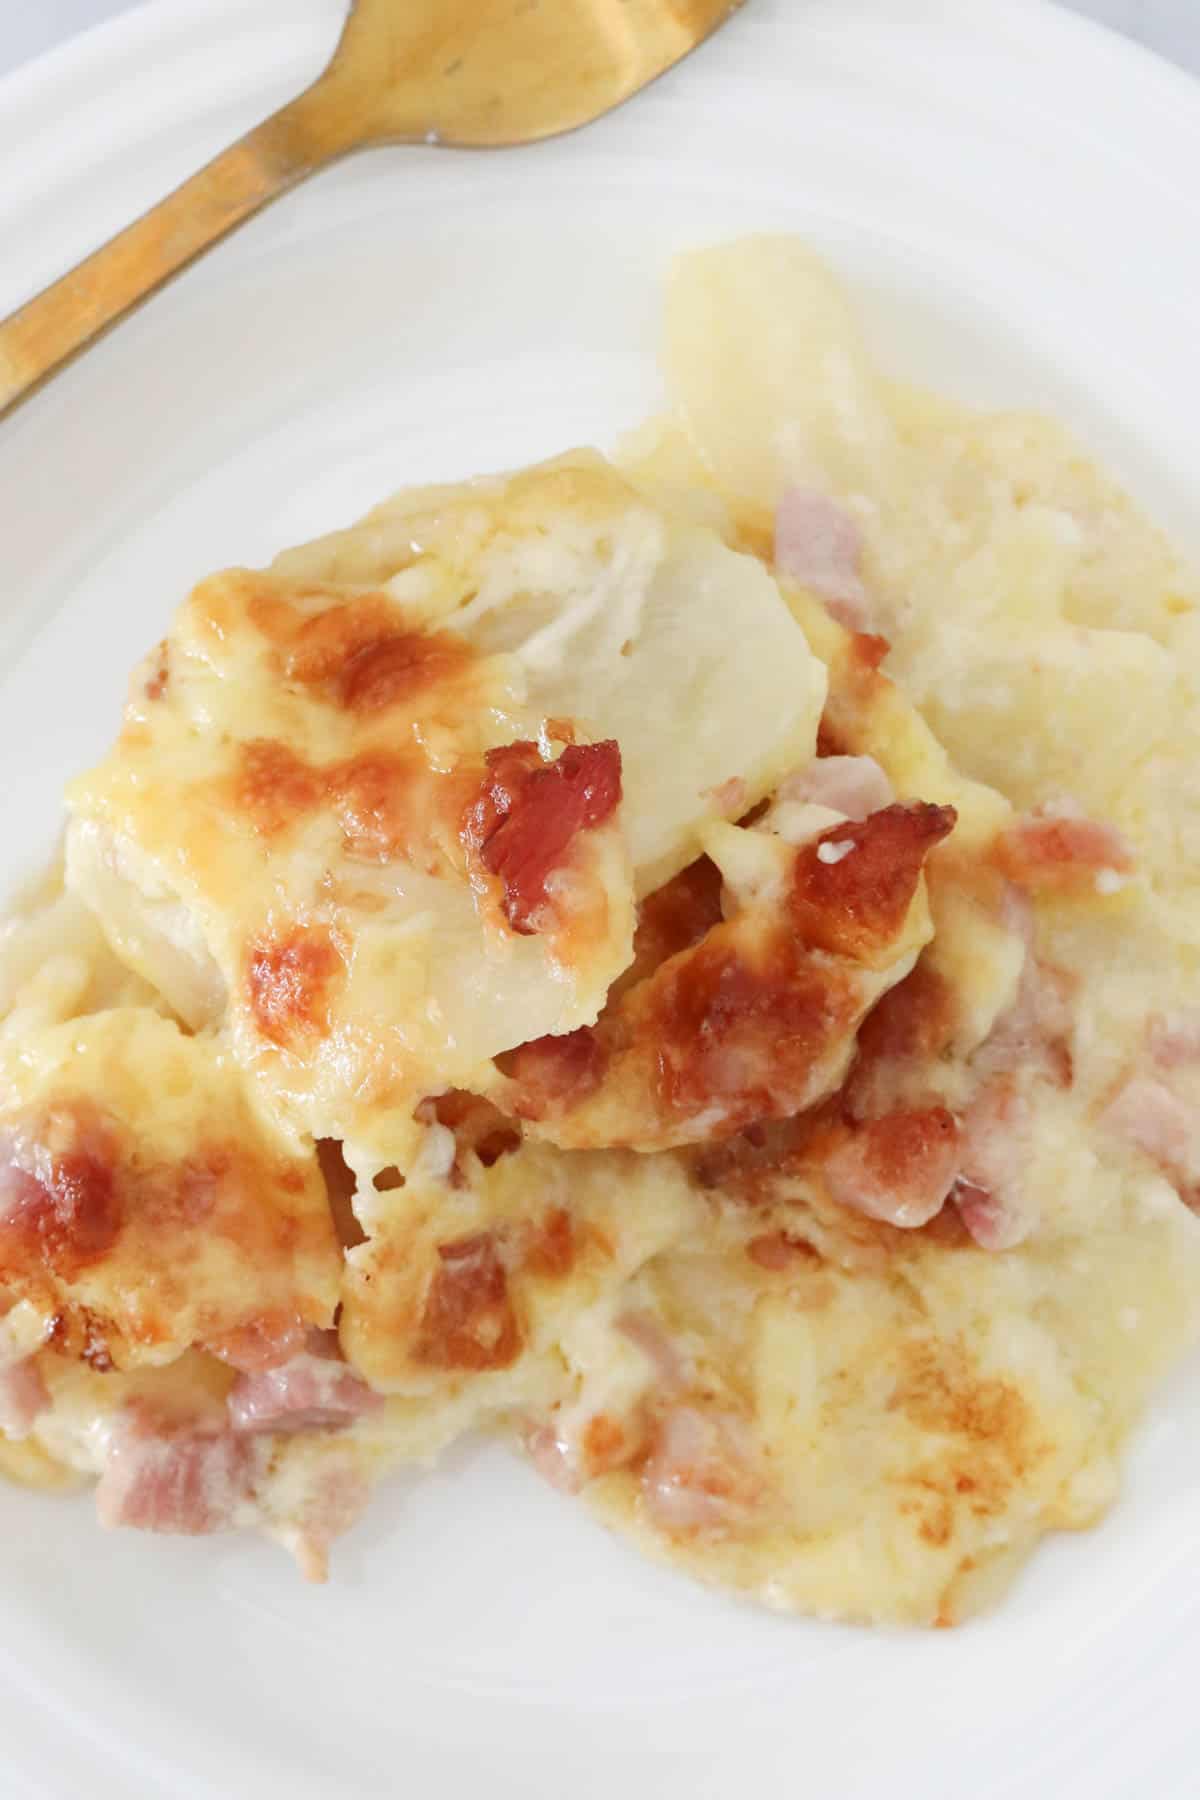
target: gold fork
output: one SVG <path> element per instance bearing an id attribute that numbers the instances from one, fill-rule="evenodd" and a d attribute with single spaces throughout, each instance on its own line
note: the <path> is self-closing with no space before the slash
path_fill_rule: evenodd
<path id="1" fill-rule="evenodd" d="M 0 416 L 182 268 L 264 205 L 325 165 L 354 149 L 388 143 L 430 142 L 459 147 L 497 148 L 529 143 L 587 124 L 626 100 L 681 59 L 722 24 L 742 0 L 353 0 L 334 58 L 316 83 L 216 158 L 132 225 L 0 323 Z"/>

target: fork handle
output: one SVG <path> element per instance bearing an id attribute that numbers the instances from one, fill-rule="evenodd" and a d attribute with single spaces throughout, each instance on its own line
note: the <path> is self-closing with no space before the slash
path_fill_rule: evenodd
<path id="1" fill-rule="evenodd" d="M 306 105 L 316 92 L 310 90 L 245 135 L 123 231 L 0 323 L 0 418 L 36 386 L 218 240 L 347 146 L 332 142 L 317 128 L 321 111 Z"/>

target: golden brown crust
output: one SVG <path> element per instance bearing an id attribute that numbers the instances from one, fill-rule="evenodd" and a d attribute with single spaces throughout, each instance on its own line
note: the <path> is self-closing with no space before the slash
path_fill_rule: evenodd
<path id="1" fill-rule="evenodd" d="M 683 938 L 688 944 L 616 994 L 595 1027 L 528 1045 L 500 1060 L 495 1102 L 565 1147 L 631 1147 L 643 1152 L 731 1136 L 758 1120 L 790 1116 L 816 1104 L 841 1081 L 857 1028 L 879 991 L 865 986 L 864 973 L 900 960 L 926 856 L 953 828 L 952 808 L 895 805 L 853 826 L 834 828 L 788 856 L 782 892 L 751 903 L 730 919 L 713 922 L 713 883 L 704 864 L 694 865 L 644 912 L 641 960 Z"/>
<path id="2" fill-rule="evenodd" d="M 323 1182 L 313 1155 L 290 1149 L 258 1121 L 240 1087 L 240 1079 L 208 1041 L 184 1038 L 165 1018 L 129 1009 L 56 1029 L 26 1048 L 26 1062 L 9 1084 L 0 1126 L 3 1148 L 0 1283 L 11 1296 L 29 1301 L 45 1317 L 55 1350 L 100 1368 L 170 1360 L 192 1344 L 222 1350 L 239 1338 L 277 1339 L 283 1329 L 330 1324 L 341 1262 Z"/>

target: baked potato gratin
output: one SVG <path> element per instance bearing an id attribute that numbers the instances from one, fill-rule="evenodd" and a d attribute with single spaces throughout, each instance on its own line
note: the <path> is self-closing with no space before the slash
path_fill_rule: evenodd
<path id="1" fill-rule="evenodd" d="M 854 1619 L 954 1623 L 994 1595 L 1043 1531 L 1092 1524 L 1114 1498 L 1119 1451 L 1152 1381 L 1192 1335 L 1200 1292 L 1200 719 L 1197 596 L 1162 540 L 1057 429 L 1032 416 L 970 412 L 884 378 L 836 287 L 794 241 L 762 238 L 685 258 L 668 290 L 668 413 L 607 459 L 581 451 L 518 474 L 402 493 L 344 532 L 200 583 L 135 676 L 112 753 L 71 787 L 62 871 L 8 926 L 0 949 L 0 1465 L 17 1480 L 53 1489 L 93 1480 L 103 1524 L 188 1534 L 255 1525 L 286 1543 L 314 1579 L 382 1476 L 479 1427 L 505 1433 L 546 1478 L 659 1559 L 780 1608 Z"/>

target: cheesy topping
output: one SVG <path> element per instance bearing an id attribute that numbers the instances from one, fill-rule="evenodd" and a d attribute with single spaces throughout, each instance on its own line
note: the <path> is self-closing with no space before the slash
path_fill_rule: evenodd
<path id="1" fill-rule="evenodd" d="M 190 1025 L 227 1026 L 237 1055 L 293 1128 L 355 1140 L 385 1163 L 412 1153 L 412 1106 L 518 1043 L 592 1024 L 631 955 L 634 892 L 691 858 L 717 784 L 737 776 L 752 803 L 813 746 L 825 677 L 767 573 L 711 534 L 660 516 L 599 459 L 578 459 L 501 482 L 401 500 L 351 535 L 375 547 L 366 567 L 337 542 L 298 553 L 267 576 L 238 570 L 203 583 L 184 605 L 167 640 L 135 677 L 123 732 L 109 760 L 72 788 L 67 879 L 94 904 L 116 953 L 158 987 Z M 770 647 L 773 688 L 765 698 L 728 680 L 727 619 L 737 612 L 748 644 Z M 705 718 L 704 749 L 682 760 L 665 746 L 698 709 Z"/>
<path id="2" fill-rule="evenodd" d="M 1018 415 L 979 415 L 893 383 L 877 367 L 845 296 L 791 239 L 759 239 L 683 259 L 667 293 L 669 413 L 628 443 L 618 466 L 585 451 L 515 474 L 400 494 L 341 533 L 201 583 L 137 673 L 113 752 L 71 788 L 65 876 L 0 935 L 0 1468 L 43 1487 L 94 1477 L 103 1524 L 193 1533 L 253 1525 L 283 1541 L 314 1580 L 384 1474 L 488 1425 L 652 1555 L 780 1609 L 950 1625 L 994 1596 L 1041 1533 L 1093 1523 L 1115 1494 L 1122 1443 L 1157 1375 L 1195 1333 L 1200 1282 L 1200 786 L 1199 595 L 1157 535 L 1054 426 Z"/>
<path id="3" fill-rule="evenodd" d="M 286 1145 L 259 1115 L 231 1056 L 211 1039 L 186 1038 L 174 1023 L 147 1009 L 118 1007 L 9 1041 L 0 1059 L 0 1286 L 33 1312 L 58 1350 L 102 1369 L 169 1363 L 194 1344 L 221 1351 L 242 1335 L 292 1322 L 328 1327 L 337 1301 L 340 1255 L 315 1159 Z"/>

